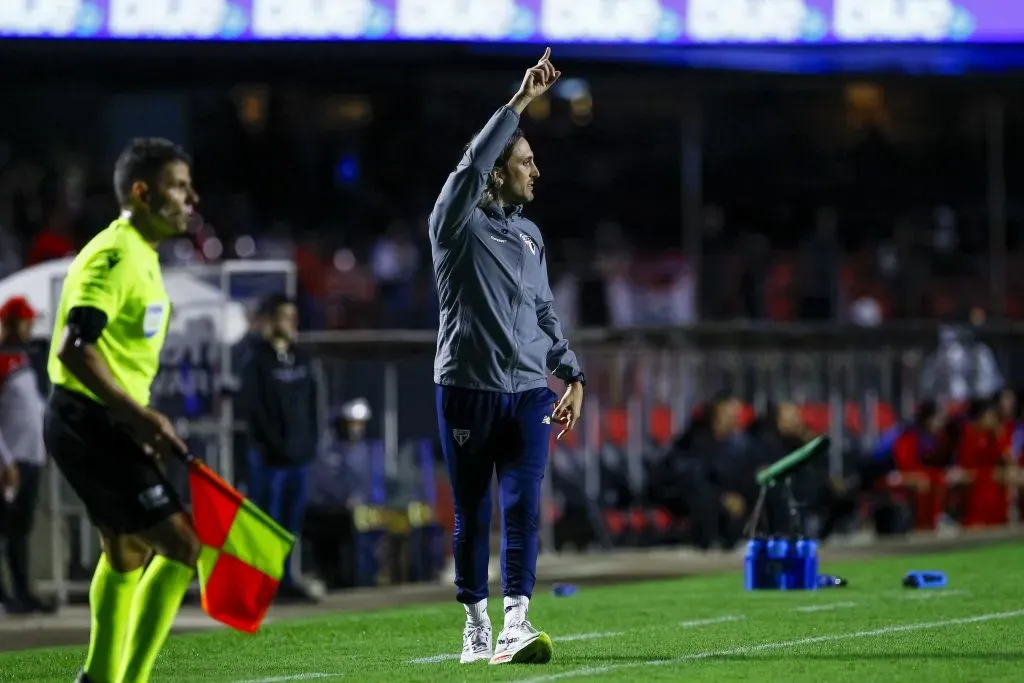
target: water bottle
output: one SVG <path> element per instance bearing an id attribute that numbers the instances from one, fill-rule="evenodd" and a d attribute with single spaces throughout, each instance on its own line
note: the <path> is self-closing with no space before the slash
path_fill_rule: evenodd
<path id="1" fill-rule="evenodd" d="M 789 572 L 787 570 L 787 556 L 789 552 L 790 544 L 788 540 L 777 536 L 767 543 L 768 571 L 775 589 L 786 590 L 791 588 Z"/>
<path id="2" fill-rule="evenodd" d="M 817 543 L 809 538 L 800 538 L 795 545 L 794 572 L 794 588 L 802 590 L 814 590 L 818 589 L 817 570 L 818 559 L 817 554 Z"/>
<path id="3" fill-rule="evenodd" d="M 815 539 L 808 539 L 809 547 L 809 554 L 810 562 L 808 583 L 809 581 L 809 589 L 813 590 L 817 590 L 818 585 L 819 563 L 820 562 L 818 554 L 819 545 Z"/>
<path id="4" fill-rule="evenodd" d="M 744 586 L 746 590 L 755 590 L 763 588 L 764 563 L 766 551 L 766 542 L 761 538 L 753 538 L 747 544 L 745 558 L 745 567 Z"/>

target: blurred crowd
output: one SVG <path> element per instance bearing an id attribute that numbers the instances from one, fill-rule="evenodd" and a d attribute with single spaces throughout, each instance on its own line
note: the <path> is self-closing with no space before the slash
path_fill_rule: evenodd
<path id="1" fill-rule="evenodd" d="M 874 445 L 863 449 L 854 438 L 840 442 L 842 468 L 831 467 L 828 451 L 817 453 L 782 484 L 766 489 L 759 516 L 754 514 L 761 491 L 755 475 L 820 434 L 807 425 L 801 405 L 783 402 L 756 413 L 733 395 L 723 394 L 696 408 L 686 429 L 644 461 L 646 489 L 633 496 L 625 482 L 628 473 L 616 470 L 614 459 L 602 457 L 603 502 L 597 515 L 588 514 L 585 501 L 574 493 L 571 479 L 555 477 L 565 499 L 560 520 L 562 543 L 589 542 L 607 534 L 610 544 L 647 545 L 686 542 L 702 549 L 717 548 L 731 549 L 753 532 L 772 534 L 808 534 L 821 539 L 869 530 L 884 536 L 951 527 L 968 528 L 1002 526 L 1022 515 L 1019 492 L 1024 482 L 1018 471 L 1024 435 L 1024 426 L 1016 393 L 1008 388 L 993 396 L 960 403 L 921 402 L 911 420 L 891 426 Z"/>
<path id="2" fill-rule="evenodd" d="M 1007 388 L 995 396 L 947 406 L 931 400 L 919 405 L 913 420 L 907 425 L 895 428 L 882 439 L 871 454 L 872 470 L 877 474 L 876 487 L 893 492 L 908 504 L 906 521 L 894 520 L 897 528 L 933 529 L 945 524 L 959 524 L 965 527 L 1001 526 L 1021 517 L 1019 492 L 1023 483 L 1018 470 L 1024 433 L 1017 393 Z"/>
<path id="3" fill-rule="evenodd" d="M 544 231 L 559 309 L 569 327 L 687 324 L 699 320 L 844 321 L 867 325 L 906 319 L 964 319 L 970 309 L 982 305 L 995 317 L 1019 317 L 1024 271 L 1019 234 L 1016 147 L 1007 143 L 1005 224 L 994 226 L 984 98 L 893 84 L 825 84 L 767 99 L 746 90 L 705 93 L 700 178 L 683 178 L 679 117 L 622 96 L 635 83 L 602 76 L 602 67 L 586 66 L 583 75 L 528 112 L 524 124 L 541 167 L 537 201 L 528 210 Z M 213 91 L 210 84 L 168 82 L 166 94 L 126 97 L 116 86 L 39 84 L 0 114 L 0 127 L 20 131 L 19 138 L 0 139 L 0 274 L 71 253 L 110 221 L 114 209 L 109 177 L 110 151 L 141 131 L 182 139 L 195 156 L 201 215 L 187 239 L 166 246 L 163 261 L 178 266 L 234 259 L 285 259 L 297 264 L 304 328 L 433 327 L 437 308 L 423 226 L 435 197 L 464 144 L 504 95 L 502 76 L 483 89 L 423 66 L 424 83 L 398 97 L 392 84 L 284 83 L 238 84 Z M 1008 98 L 1007 137 L 1016 136 L 1022 100 Z M 85 118 L 105 122 L 100 135 L 84 135 L 71 123 Z"/>
<path id="4" fill-rule="evenodd" d="M 681 245 L 665 238 L 659 248 L 639 247 L 621 222 L 606 219 L 593 226 L 589 240 L 559 233 L 558 226 L 546 226 L 553 255 L 553 285 L 561 314 L 568 327 L 691 324 L 699 319 L 808 320 L 848 322 L 868 326 L 899 319 L 963 319 L 971 308 L 990 304 L 985 256 L 965 245 L 973 234 L 958 225 L 957 215 L 949 206 L 937 206 L 930 216 L 898 221 L 891 233 L 867 244 L 851 244 L 843 215 L 834 206 L 817 207 L 808 222 L 794 216 L 785 230 L 798 242 L 788 249 L 789 236 L 775 245 L 755 226 L 746 225 L 740 210 L 708 204 L 703 211 L 700 265 Z M 250 217 L 246 198 L 237 197 L 222 223 L 195 222 L 188 238 L 166 245 L 161 258 L 169 266 L 217 263 L 227 259 L 281 259 L 296 263 L 304 326 L 318 329 L 381 327 L 433 327 L 436 323 L 436 292 L 429 272 L 429 251 L 416 221 L 398 220 L 354 234 L 307 236 L 282 223 L 262 227 Z M 90 175 L 90 162 L 77 159 L 52 167 L 25 162 L 0 167 L 0 276 L 72 253 L 112 217 L 111 191 Z M 1005 311 L 1011 318 L 1023 315 L 1016 298 L 1009 297 Z M 1009 254 L 1010 273 L 1021 256 Z"/>

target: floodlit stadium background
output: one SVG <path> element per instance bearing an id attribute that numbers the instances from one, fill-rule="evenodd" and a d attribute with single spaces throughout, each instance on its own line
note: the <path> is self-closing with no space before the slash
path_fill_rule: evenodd
<path id="1" fill-rule="evenodd" d="M 578 437 L 555 449 L 547 482 L 546 549 L 580 534 L 593 546 L 687 543 L 686 512 L 665 512 L 670 445 L 702 402 L 724 390 L 742 399 L 744 424 L 771 402 L 795 401 L 809 427 L 834 437 L 828 468 L 834 478 L 855 476 L 886 433 L 909 420 L 926 397 L 957 405 L 997 388 L 1017 388 L 1022 378 L 1022 139 L 1024 99 L 1016 73 L 1024 59 L 1024 6 L 1008 0 L 760 0 L 472 0 L 222 0 L 18 0 L 0 3 L 0 294 L 26 293 L 45 315 L 38 331 L 46 336 L 65 258 L 114 217 L 110 164 L 127 138 L 143 134 L 173 137 L 192 151 L 204 223 L 163 253 L 178 313 L 157 388 L 160 407 L 181 420 L 197 453 L 244 487 L 239 420 L 232 410 L 230 345 L 245 331 L 246 309 L 268 291 L 289 290 L 300 299 L 305 343 L 321 357 L 325 413 L 361 396 L 373 407 L 368 434 L 383 447 L 373 519 L 435 519 L 450 524 L 441 469 L 435 460 L 431 373 L 436 307 L 424 228 L 435 195 L 466 141 L 517 86 L 522 70 L 550 43 L 564 80 L 523 118 L 543 175 L 530 213 L 546 234 L 558 307 L 589 374 L 586 421 Z M 96 550 L 69 493 L 61 488 L 38 531 L 38 574 L 64 592 L 86 577 Z M 931 518 L 902 498 L 897 476 L 891 491 L 922 529 L 964 523 L 960 501 L 951 499 Z M 997 360 L 998 378 L 982 377 L 964 359 L 984 343 Z M 866 496 L 846 532 L 871 527 Z M 1009 487 L 1004 523 L 1018 519 L 1017 488 Z M 946 324 L 971 335 L 940 337 Z"/>

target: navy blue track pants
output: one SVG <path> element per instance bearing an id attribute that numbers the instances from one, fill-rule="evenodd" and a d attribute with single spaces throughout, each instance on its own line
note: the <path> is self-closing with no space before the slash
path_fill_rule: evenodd
<path id="1" fill-rule="evenodd" d="M 502 515 L 502 538 L 500 562 L 504 595 L 532 596 L 536 575 L 541 507 L 541 484 L 547 464 L 551 432 L 551 415 L 558 396 L 546 387 L 512 394 L 439 386 L 436 391 L 439 436 L 453 492 L 455 518 L 453 546 L 458 601 L 469 605 L 487 597 L 493 478 L 497 473 L 500 511 Z"/>

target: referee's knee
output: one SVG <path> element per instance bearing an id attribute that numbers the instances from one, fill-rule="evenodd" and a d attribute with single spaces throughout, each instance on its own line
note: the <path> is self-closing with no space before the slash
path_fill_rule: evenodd
<path id="1" fill-rule="evenodd" d="M 143 540 L 131 535 L 120 535 L 101 529 L 102 549 L 111 568 L 116 572 L 125 573 L 133 571 L 143 567 L 150 553 L 150 549 Z"/>
<path id="2" fill-rule="evenodd" d="M 183 513 L 178 513 L 160 523 L 145 533 L 147 540 L 159 554 L 186 566 L 195 568 L 201 549 L 201 545 L 188 516 Z"/>

